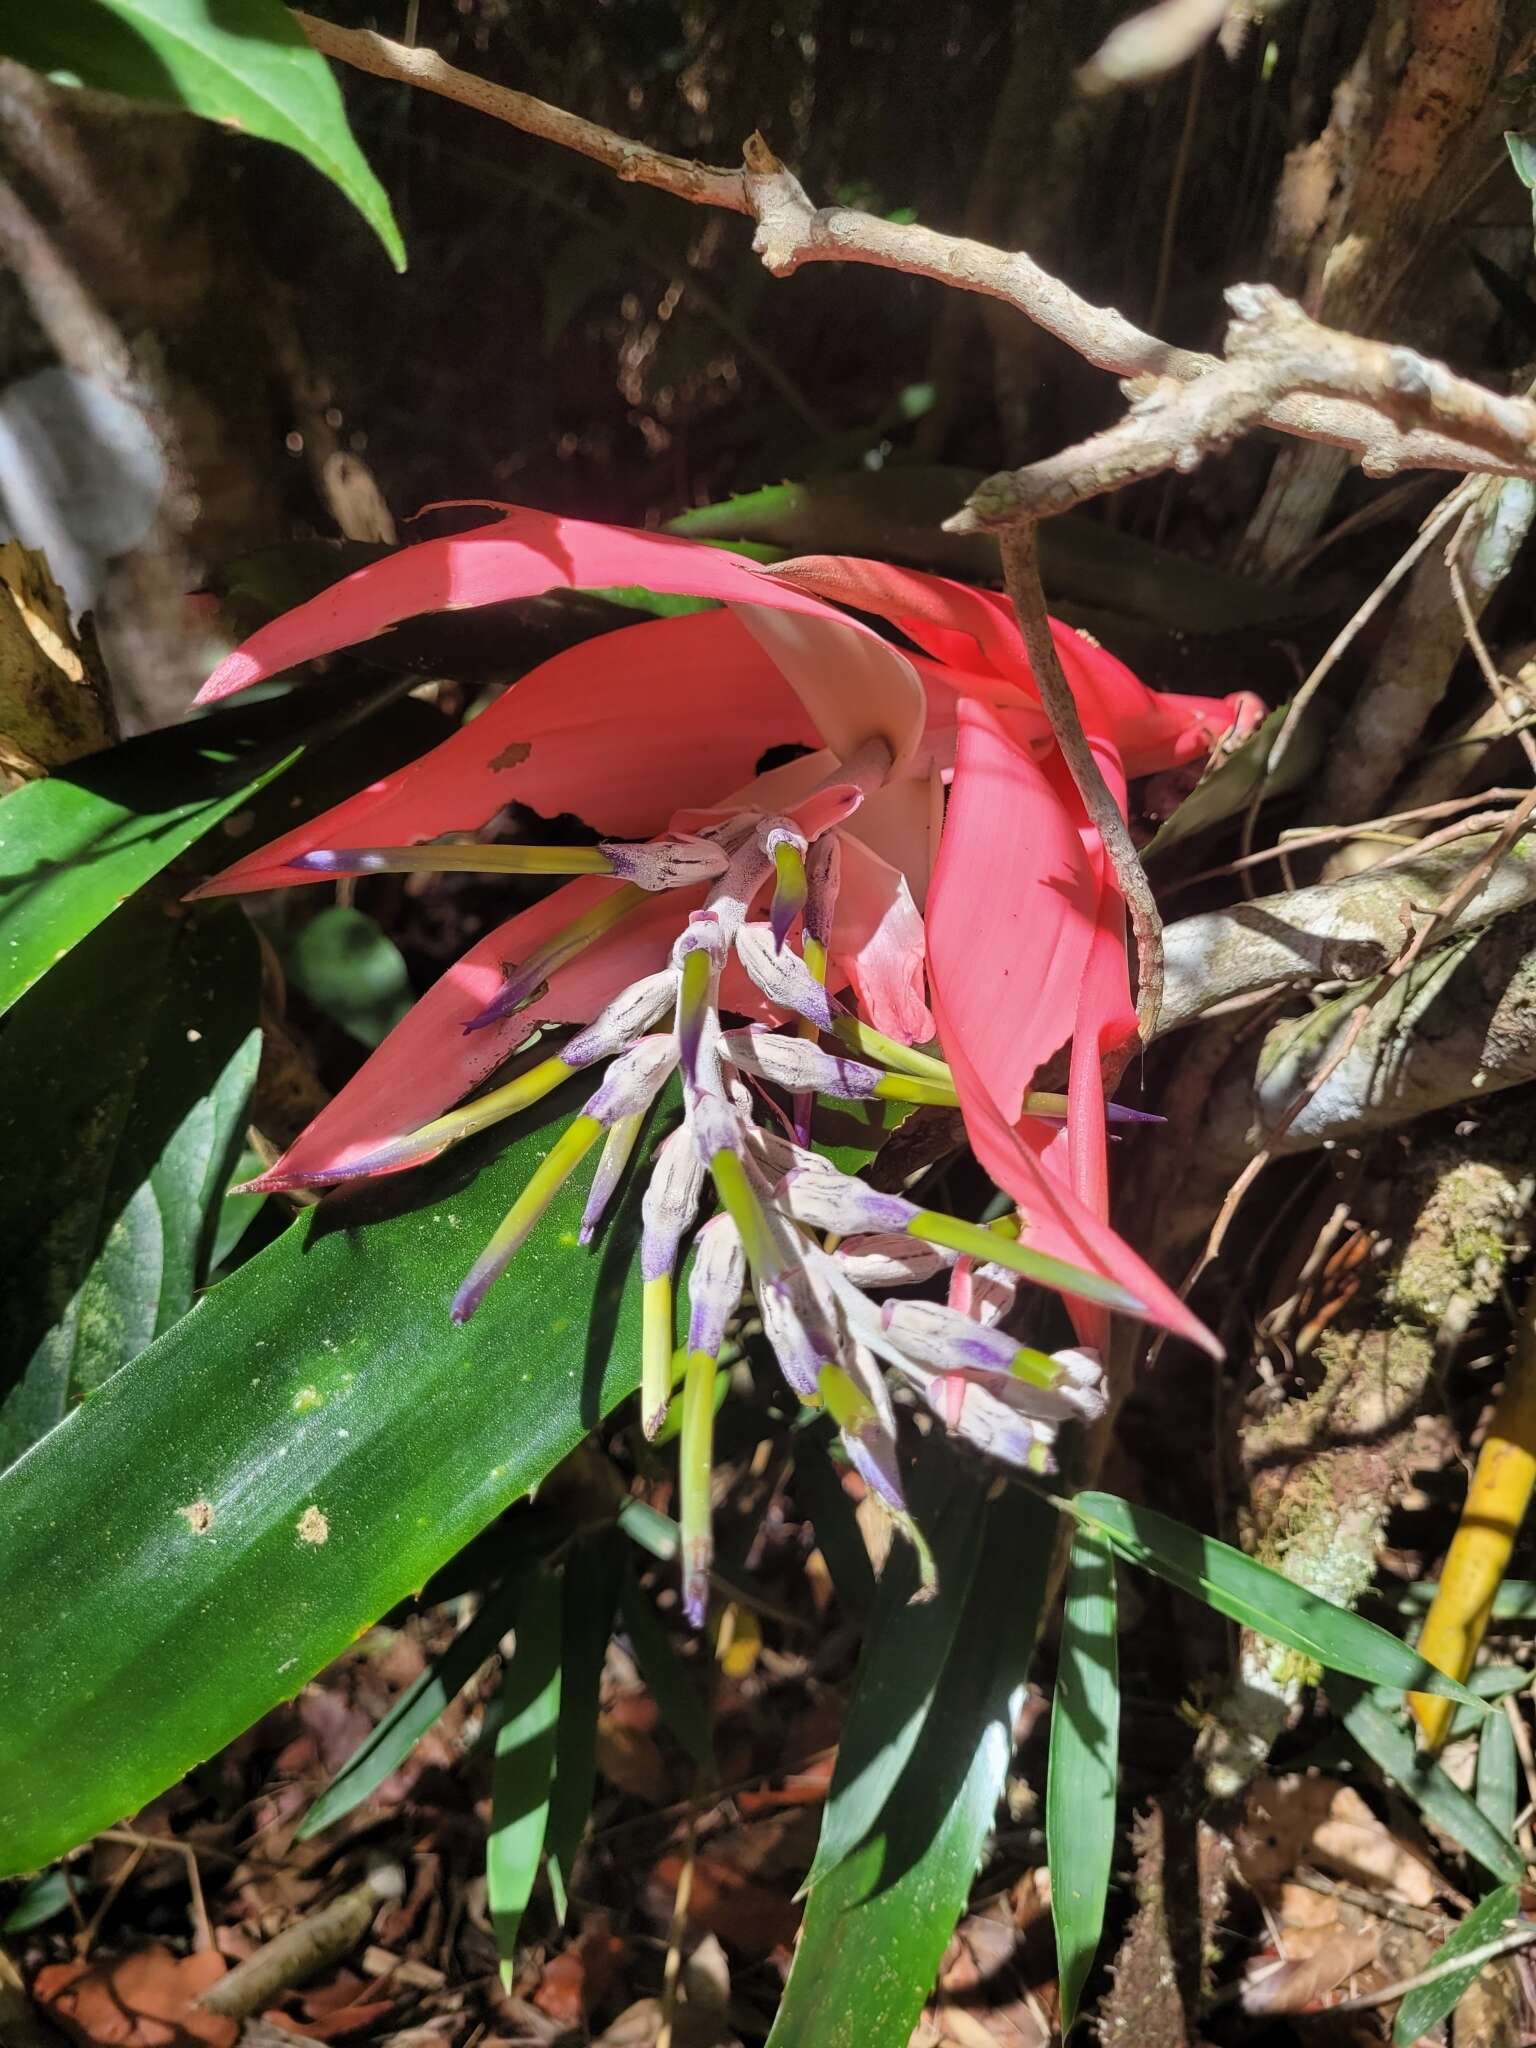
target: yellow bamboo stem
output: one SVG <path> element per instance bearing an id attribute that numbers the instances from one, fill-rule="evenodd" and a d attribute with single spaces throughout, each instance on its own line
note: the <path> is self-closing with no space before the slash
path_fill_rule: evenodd
<path id="1" fill-rule="evenodd" d="M 1470 1674 L 1536 1482 L 1536 1287 L 1526 1293 L 1508 1375 L 1485 1440 L 1479 1452 L 1467 1498 L 1417 1647 L 1427 1662 L 1461 1682 Z M 1415 1693 L 1410 1698 L 1424 1748 L 1436 1752 L 1446 1738 L 1455 1704 L 1449 1700 Z"/>

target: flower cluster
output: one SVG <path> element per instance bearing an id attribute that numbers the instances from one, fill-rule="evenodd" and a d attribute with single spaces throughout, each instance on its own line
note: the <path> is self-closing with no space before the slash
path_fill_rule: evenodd
<path id="1" fill-rule="evenodd" d="M 986 594 L 871 564 L 824 560 L 769 570 L 723 552 L 509 508 L 493 527 L 412 548 L 364 570 L 256 635 L 211 678 L 205 700 L 437 605 L 490 602 L 562 584 L 639 583 L 721 599 L 728 609 L 632 627 L 547 662 L 433 754 L 204 885 L 208 894 L 393 870 L 551 873 L 572 879 L 482 942 L 420 1004 L 258 1186 L 318 1186 L 412 1166 L 600 1065 L 603 1072 L 463 1281 L 451 1313 L 471 1316 L 577 1165 L 597 1152 L 581 1237 L 592 1240 L 664 1085 L 679 1077 L 684 1119 L 654 1153 L 642 1203 L 642 1420 L 654 1433 L 681 1382 L 685 1605 L 702 1620 L 709 1558 L 708 1469 L 717 1364 L 748 1288 L 764 1335 L 796 1396 L 826 1407 L 865 1483 L 904 1516 L 893 1387 L 987 1454 L 1032 1471 L 1047 1469 L 1059 1424 L 1103 1412 L 1098 1353 L 1111 1309 L 1208 1339 L 1183 1306 L 1108 1228 L 1100 1061 L 1128 1009 L 1122 902 L 1052 746 L 1012 624 Z M 1004 1227 L 983 1227 L 870 1188 L 811 1147 L 815 1096 L 958 1105 L 981 1163 L 1020 1206 Z M 1102 652 L 1064 635 L 1086 722 L 1114 779 L 1195 756 L 1241 707 L 1150 695 Z M 590 849 L 464 843 L 511 796 L 547 812 L 575 810 L 612 835 Z M 1046 1357 L 1003 1329 L 1024 1280 L 1066 1295 L 1082 1346 Z M 574 1025 L 559 1050 L 486 1092 L 476 1092 L 539 1025 Z M 1074 1055 L 1066 1098 L 1031 1095 L 1034 1068 L 1070 1037 Z M 675 1346 L 675 1279 L 689 1238 L 686 1342 Z M 837 607 L 871 609 L 900 626 L 912 653 Z M 802 749 L 786 768 L 754 772 L 768 747 Z M 945 1058 L 923 1048 L 937 1017 Z"/>

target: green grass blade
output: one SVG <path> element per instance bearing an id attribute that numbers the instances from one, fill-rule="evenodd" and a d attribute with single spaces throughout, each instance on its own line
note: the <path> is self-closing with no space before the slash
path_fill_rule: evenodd
<path id="1" fill-rule="evenodd" d="M 1067 1579 L 1060 1654 L 1051 1714 L 1046 1806 L 1046 1841 L 1057 1957 L 1062 2033 L 1069 2032 L 1102 1933 L 1115 1832 L 1120 1710 L 1114 1553 L 1101 1538 L 1082 1532 L 1074 1540 Z"/>
<path id="2" fill-rule="evenodd" d="M 1314 1660 L 1320 1666 L 1396 1690 L 1435 1693 L 1477 1706 L 1475 1694 L 1430 1667 L 1401 1640 L 1359 1614 L 1321 1598 L 1236 1549 L 1153 1510 L 1105 1493 L 1083 1492 L 1064 1504 L 1081 1525 L 1100 1533 L 1124 1559 L 1168 1581 L 1233 1620 Z"/>
<path id="3" fill-rule="evenodd" d="M 1345 1680 L 1335 1682 L 1329 1689 L 1348 1732 L 1368 1760 L 1399 1786 L 1430 1822 L 1452 1838 L 1491 1875 L 1505 1883 L 1518 1882 L 1524 1875 L 1525 1861 L 1514 1843 L 1498 1831 L 1468 1794 L 1462 1791 L 1433 1759 L 1417 1751 L 1414 1736 L 1403 1722 L 1387 1712 L 1369 1693 Z"/>
<path id="4" fill-rule="evenodd" d="M 491 1825 L 486 1854 L 487 1891 L 504 1987 L 512 1983 L 517 1935 L 535 1883 L 544 1844 L 554 1770 L 561 1695 L 562 1600 L 560 1575 L 539 1569 L 524 1580 L 516 1615 L 514 1651 L 506 1671 L 494 1750 Z"/>
<path id="5" fill-rule="evenodd" d="M 925 1530 L 934 1552 L 939 1588 L 931 1600 L 915 1602 L 906 1558 L 895 1559 L 881 1586 L 859 1670 L 855 1700 L 844 1729 L 814 1861 L 804 1887 L 810 1891 L 872 1832 L 908 1766 L 932 1713 L 962 1618 L 980 1549 L 982 1521 L 980 1492 L 973 1485 L 947 1488 L 938 1513 Z"/>
<path id="6" fill-rule="evenodd" d="M 974 1879 L 1005 1781 L 1016 1714 L 1044 1607 L 1049 1564 L 1058 1525 L 1051 1506 L 1022 1487 L 1011 1487 L 985 1507 L 982 1548 L 940 1686 L 925 1726 L 873 1832 L 811 1891 L 797 1953 L 767 2048 L 906 2048 Z M 969 1484 L 945 1458 L 947 1488 Z M 915 1484 L 911 1496 L 919 1514 L 924 1506 Z M 898 1552 L 886 1570 L 902 1568 Z"/>
<path id="7" fill-rule="evenodd" d="M 404 1762 L 411 1750 L 497 1648 L 497 1643 L 512 1625 L 518 1588 L 514 1585 L 491 1591 L 478 1613 L 434 1663 L 403 1692 L 304 1815 L 297 1831 L 298 1840 L 311 1837 L 352 1811 Z"/>
<path id="8" fill-rule="evenodd" d="M 561 1691 L 554 1778 L 546 1832 L 548 1873 L 559 1920 L 567 1918 L 570 1872 L 591 1811 L 596 1774 L 596 1741 L 601 1676 L 613 1626 L 623 1558 L 623 1543 L 614 1529 L 577 1541 L 566 1564 L 562 1590 Z"/>
<path id="9" fill-rule="evenodd" d="M 1502 1837 L 1513 1840 L 1519 1804 L 1519 1767 L 1514 1734 L 1508 1710 L 1500 1710 L 1487 1717 L 1480 1732 L 1477 1757 L 1475 1796 L 1478 1807 Z"/>
<path id="10" fill-rule="evenodd" d="M 702 1770 L 711 1770 L 715 1762 L 711 1717 L 696 1681 L 683 1664 L 656 1615 L 652 1603 L 630 1568 L 625 1569 L 619 1593 L 620 1614 L 639 1670 L 656 1703 L 661 1720 Z"/>
<path id="11" fill-rule="evenodd" d="M 1476 1962 L 1463 1971 L 1456 1971 L 1405 1994 L 1393 2026 L 1393 2048 L 1409 2048 L 1436 2028 L 1448 2016 L 1485 1965 Z M 1520 1897 L 1518 1887 L 1510 1883 L 1489 1894 L 1465 1917 L 1435 1957 L 1436 1965 L 1476 1951 L 1497 1937 L 1519 1915 Z"/>

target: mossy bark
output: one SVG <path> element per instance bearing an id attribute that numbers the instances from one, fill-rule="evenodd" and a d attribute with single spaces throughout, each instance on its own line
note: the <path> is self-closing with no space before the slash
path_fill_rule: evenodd
<path id="1" fill-rule="evenodd" d="M 1354 1209 L 1359 1290 L 1310 1343 L 1302 1340 L 1291 1373 L 1254 1378 L 1236 1448 L 1242 1488 L 1239 1530 L 1246 1549 L 1309 1590 L 1352 1607 L 1371 1583 L 1385 1526 L 1415 1464 L 1415 1421 L 1435 1373 L 1444 1367 L 1473 1314 L 1495 1300 L 1508 1267 L 1526 1252 L 1533 1178 L 1527 1113 L 1512 1105 L 1482 1121 L 1469 1141 L 1464 1128 L 1443 1119 L 1386 1173 L 1365 1176 Z M 1230 1797 L 1260 1768 L 1315 1671 L 1293 1653 L 1245 1631 L 1233 1682 L 1203 1740 L 1207 1787 L 1213 1797 Z"/>

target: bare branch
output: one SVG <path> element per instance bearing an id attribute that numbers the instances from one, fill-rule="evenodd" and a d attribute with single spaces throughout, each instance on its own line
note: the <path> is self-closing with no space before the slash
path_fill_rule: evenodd
<path id="1" fill-rule="evenodd" d="M 1164 928 L 1165 986 L 1159 1036 L 1191 1023 L 1219 1004 L 1284 983 L 1308 987 L 1324 981 L 1360 982 L 1383 972 L 1402 946 L 1405 930 L 1442 902 L 1449 912 L 1437 936 L 1447 938 L 1536 903 L 1536 837 L 1525 837 L 1508 849 L 1477 894 L 1456 905 L 1453 900 L 1464 884 L 1475 880 L 1502 835 L 1486 831 L 1344 879 L 1180 919 Z"/>
<path id="2" fill-rule="evenodd" d="M 519 91 L 497 85 L 451 65 L 427 48 L 406 46 L 370 31 L 347 29 L 297 11 L 292 18 L 318 52 L 375 76 L 415 85 L 486 114 L 524 132 L 586 156 L 612 170 L 623 181 L 653 185 L 681 199 L 746 214 L 751 212 L 740 171 L 714 168 L 653 149 Z"/>
<path id="3" fill-rule="evenodd" d="M 1226 336 L 1227 359 L 1190 383 L 1165 379 L 1131 386 L 1129 411 L 1114 426 L 1045 460 L 986 479 L 945 530 L 969 533 L 1059 514 L 1110 491 L 1170 470 L 1187 472 L 1249 431 L 1267 426 L 1349 447 L 1370 475 L 1385 476 L 1409 466 L 1536 477 L 1536 403 L 1493 393 L 1409 349 L 1362 339 L 1322 327 L 1272 287 L 1243 285 L 1225 295 L 1234 317 Z"/>
<path id="4" fill-rule="evenodd" d="M 1094 306 L 1025 255 L 842 207 L 817 207 L 758 134 L 747 139 L 742 169 L 710 166 L 662 152 L 532 97 L 456 69 L 432 52 L 294 14 L 316 49 L 368 72 L 428 89 L 604 165 L 621 178 L 755 219 L 754 248 L 773 275 L 785 277 L 814 262 L 859 262 L 926 278 L 1008 303 L 1094 365 L 1123 377 L 1160 380 L 1132 394 L 1132 410 L 1118 426 L 1034 468 L 988 479 L 950 529 L 971 532 L 1044 516 L 1167 469 L 1186 469 L 1258 426 L 1347 448 L 1376 477 L 1418 467 L 1536 477 L 1536 407 L 1487 391 L 1417 354 L 1324 329 L 1267 286 L 1238 286 L 1228 296 L 1237 320 L 1228 337 L 1229 361 L 1172 346 L 1109 308 Z"/>
<path id="5" fill-rule="evenodd" d="M 1228 15 L 1232 0 L 1156 0 L 1154 4 L 1117 25 L 1078 73 L 1078 84 L 1084 92 L 1098 94 L 1157 80 L 1188 60 L 1217 33 Z"/>

